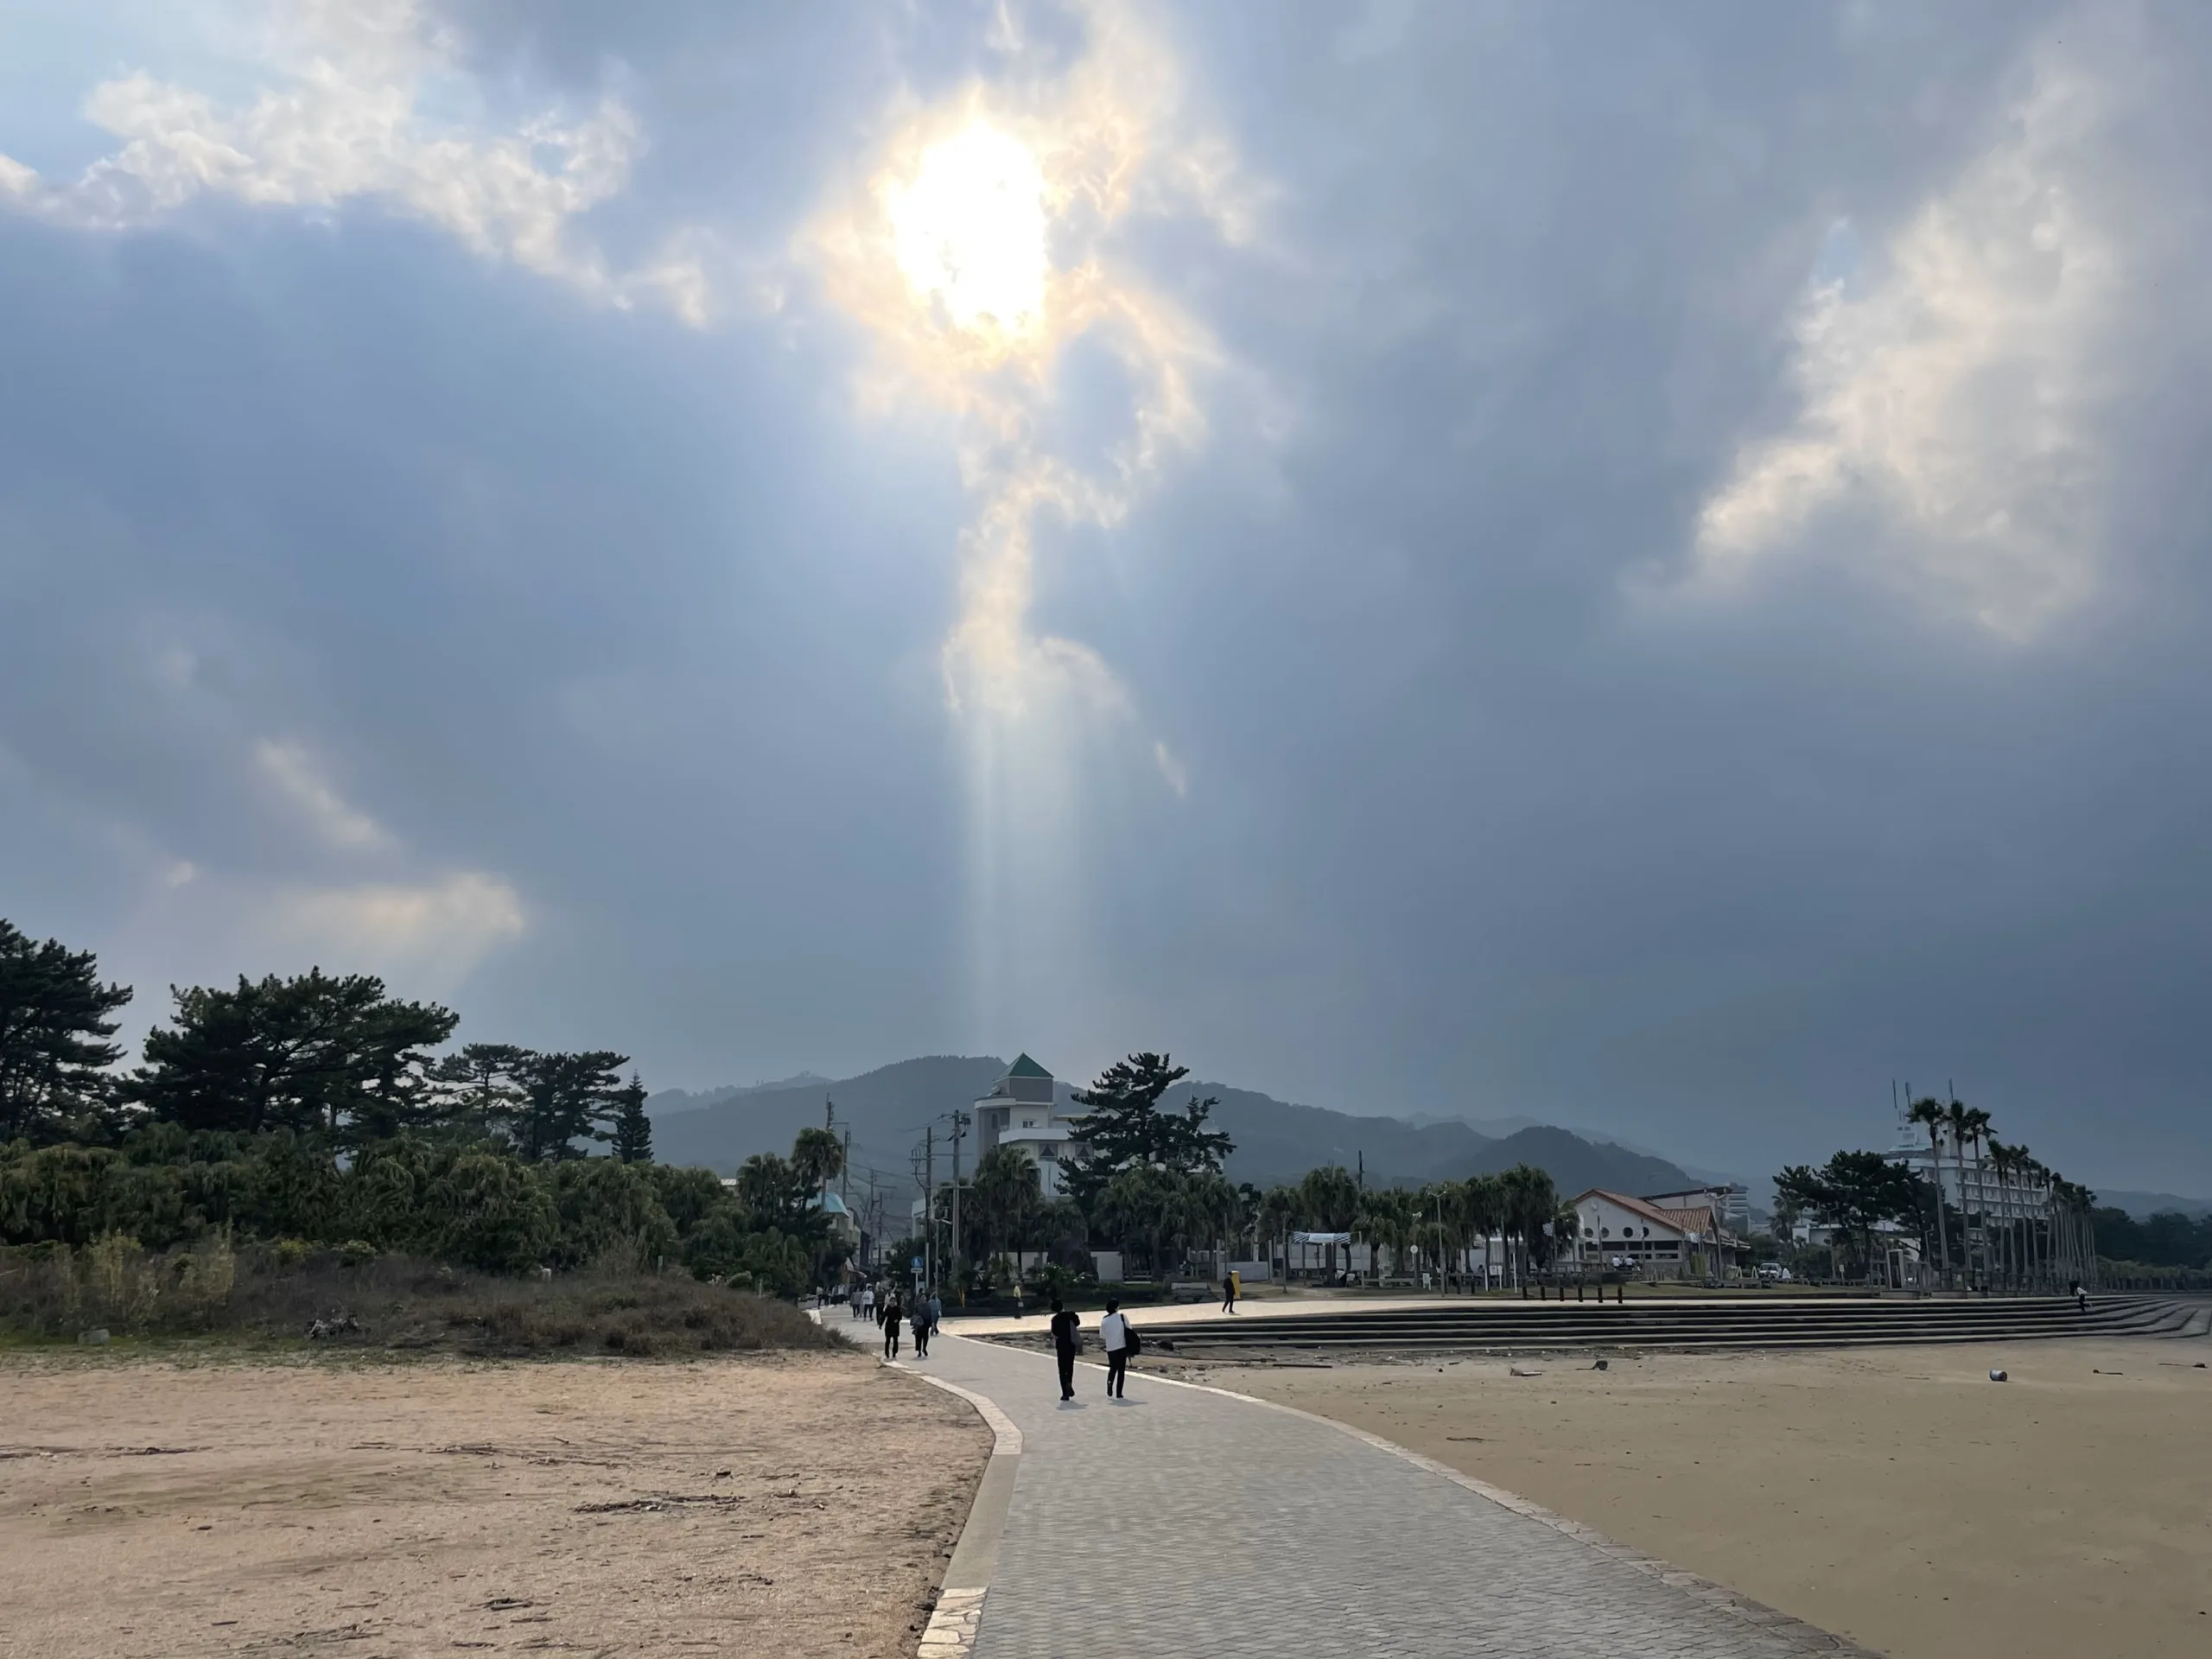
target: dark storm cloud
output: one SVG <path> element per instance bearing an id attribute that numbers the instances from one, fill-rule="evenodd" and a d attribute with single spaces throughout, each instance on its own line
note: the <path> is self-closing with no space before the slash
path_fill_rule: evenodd
<path id="1" fill-rule="evenodd" d="M 1260 212 L 1244 243 L 1185 213 L 1131 219 L 1118 254 L 1213 334 L 1205 440 L 1121 525 L 1049 531 L 1036 620 L 1098 650 L 1191 776 L 1188 795 L 1116 777 L 1088 837 L 1098 1006 L 1054 1011 L 1068 1074 L 1131 1046 L 1170 1045 L 1209 1074 L 1354 1109 L 1556 1116 L 1745 1173 L 1884 1136 L 1890 1077 L 1958 1088 L 2069 1173 L 2114 1185 L 2212 1191 L 2208 1080 L 2203 628 L 2202 309 L 2184 273 L 2202 250 L 2203 24 L 2179 8 L 2111 15 L 1985 8 L 1175 10 L 1160 24 Z M 724 8 L 459 7 L 463 59 L 502 110 L 620 97 L 645 137 L 627 185 L 579 222 L 623 270 L 687 230 L 717 293 L 708 327 L 476 257 L 443 232 L 359 203 L 321 216 L 207 204 L 122 237 L 0 216 L 0 702 L 9 914 L 110 951 L 143 982 L 261 965 L 197 931 L 194 891 L 432 890 L 462 872 L 504 882 L 528 918 L 449 988 L 479 1034 L 622 1045 L 666 1083 L 858 1066 L 915 1051 L 1031 1045 L 1026 1033 L 968 1030 L 958 991 L 961 807 L 938 676 L 963 511 L 946 425 L 925 412 L 855 413 L 855 340 L 788 253 L 830 178 L 857 174 L 892 115 L 1004 70 L 996 9 L 801 8 L 739 27 Z M 1734 590 L 1694 594 L 1700 518 L 1751 443 L 1789 432 L 1805 400 L 1792 338 L 1824 252 L 1878 296 L 1896 238 L 2016 136 L 2040 62 L 2069 49 L 2112 107 L 2062 158 L 2126 259 L 2077 423 L 2109 466 L 2087 593 L 2019 638 L 1931 602 L 1873 556 L 1913 537 L 1878 512 L 1823 517 Z M 1109 359 L 1076 354 L 1052 437 L 1077 450 L 1111 445 L 1128 404 Z M 295 744 L 333 799 L 374 823 L 372 848 L 283 783 L 269 744 Z M 1033 50 L 1077 60 L 1083 29 L 1053 14 L 1027 25 Z"/>

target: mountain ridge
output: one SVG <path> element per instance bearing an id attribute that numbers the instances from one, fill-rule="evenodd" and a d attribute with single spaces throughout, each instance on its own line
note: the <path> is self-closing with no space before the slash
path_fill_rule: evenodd
<path id="1" fill-rule="evenodd" d="M 1548 1170 L 1565 1197 L 1596 1185 L 1633 1194 L 1690 1187 L 1694 1179 L 1674 1161 L 1530 1119 L 1504 1136 L 1487 1136 L 1458 1117 L 1412 1122 L 1297 1103 L 1217 1082 L 1189 1081 L 1170 1091 L 1162 1106 L 1178 1109 L 1187 1098 L 1217 1097 L 1211 1121 L 1236 1143 L 1224 1171 L 1230 1179 L 1268 1187 L 1331 1163 L 1364 1171 L 1371 1185 L 1414 1185 L 1497 1172 L 1523 1160 Z M 828 1126 L 852 1135 L 849 1186 L 872 1179 L 904 1198 L 918 1188 L 918 1142 L 930 1131 L 935 1175 L 942 1180 L 951 1168 L 950 1111 L 966 1109 L 1004 1073 L 1007 1062 L 992 1056 L 934 1055 L 900 1061 L 841 1080 L 804 1075 L 785 1083 L 697 1091 L 666 1090 L 648 1098 L 658 1156 L 666 1162 L 701 1164 L 728 1174 L 754 1152 L 786 1152 L 800 1128 Z M 1056 1099 L 1062 1111 L 1071 1110 L 1072 1084 L 1056 1079 Z M 973 1167 L 973 1135 L 963 1139 L 963 1167 Z"/>

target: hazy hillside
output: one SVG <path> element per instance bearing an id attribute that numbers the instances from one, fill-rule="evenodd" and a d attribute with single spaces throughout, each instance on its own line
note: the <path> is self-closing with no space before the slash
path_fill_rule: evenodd
<path id="1" fill-rule="evenodd" d="M 1500 1139 L 1484 1135 L 1460 1120 L 1408 1121 L 1358 1116 L 1277 1100 L 1261 1093 L 1214 1083 L 1178 1084 L 1165 1103 L 1177 1109 L 1192 1091 L 1220 1098 L 1212 1119 L 1236 1144 L 1225 1170 L 1230 1179 L 1265 1187 L 1332 1162 L 1366 1170 L 1370 1185 L 1411 1185 L 1498 1171 L 1524 1160 L 1546 1169 L 1567 1195 L 1597 1185 L 1635 1194 L 1691 1185 L 1691 1179 L 1672 1162 L 1546 1126 L 1522 1127 Z M 855 1187 L 874 1170 L 880 1186 L 895 1188 L 901 1210 L 912 1185 L 912 1153 L 928 1123 L 956 1108 L 966 1108 L 1003 1074 L 1006 1062 L 993 1057 L 938 1057 L 903 1061 L 848 1080 L 815 1079 L 694 1094 L 672 1090 L 652 1098 L 656 1154 L 664 1161 L 702 1165 L 728 1173 L 753 1152 L 787 1150 L 799 1128 L 824 1123 L 824 1100 L 835 1102 L 837 1126 L 852 1129 Z M 938 1174 L 950 1169 L 949 1127 L 938 1123 Z M 1062 1081 L 1061 1109 L 1069 1110 L 1068 1084 Z"/>
<path id="2" fill-rule="evenodd" d="M 1675 1163 L 1606 1142 L 1593 1142 L 1566 1130 L 1548 1127 L 1524 1128 L 1491 1144 L 1471 1169 L 1458 1173 L 1493 1173 L 1524 1161 L 1548 1170 L 1563 1195 L 1570 1198 L 1594 1185 L 1632 1196 L 1685 1189 L 1697 1183 Z"/>
<path id="3" fill-rule="evenodd" d="M 2096 1198 L 2100 1205 L 2121 1209 L 2137 1220 L 2147 1220 L 2156 1213 L 2178 1213 L 2194 1220 L 2212 1214 L 2212 1202 L 2158 1192 L 2100 1191 Z"/>
<path id="4" fill-rule="evenodd" d="M 702 1165 L 728 1174 L 754 1152 L 787 1153 L 799 1128 L 825 1123 L 824 1101 L 835 1103 L 836 1128 L 852 1129 L 851 1160 L 856 1179 L 874 1169 L 880 1183 L 899 1190 L 901 1211 L 911 1183 L 909 1152 L 922 1141 L 925 1124 L 957 1108 L 966 1109 L 1004 1073 L 1006 1062 L 993 1057 L 935 1056 L 902 1061 L 852 1078 L 719 1090 L 671 1100 L 676 1090 L 652 1099 L 655 1156 L 665 1162 Z M 944 1169 L 949 1167 L 948 1123 L 937 1124 Z"/>

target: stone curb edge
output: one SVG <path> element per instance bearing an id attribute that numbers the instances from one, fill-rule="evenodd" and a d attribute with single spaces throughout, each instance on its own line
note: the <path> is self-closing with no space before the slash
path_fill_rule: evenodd
<path id="1" fill-rule="evenodd" d="M 886 1361 L 886 1368 L 898 1370 L 967 1402 L 994 1433 L 994 1447 L 950 1561 L 933 1609 L 918 1644 L 917 1659 L 969 1659 L 979 1630 L 983 1604 L 995 1571 L 998 1548 L 1004 1530 L 1023 1444 L 1020 1430 L 995 1402 L 987 1396 L 898 1361 Z"/>
<path id="2" fill-rule="evenodd" d="M 1810 1624 L 1644 1552 L 1613 1541 L 1599 1531 L 1362 1428 L 1291 1406 L 1211 1385 L 1148 1373 L 1138 1373 L 1145 1381 L 1208 1393 L 1300 1418 L 1356 1438 L 1455 1484 L 1507 1510 L 1542 1524 L 1616 1561 L 1658 1580 L 1710 1607 L 1762 1630 L 1800 1653 L 1838 1656 L 1841 1659 L 1885 1659 L 1879 1653 Z M 988 1338 L 954 1338 L 957 1340 L 982 1341 Z M 1093 1362 L 1083 1362 L 1094 1370 L 1103 1370 Z M 994 1344 L 1015 1352 L 1010 1344 Z"/>

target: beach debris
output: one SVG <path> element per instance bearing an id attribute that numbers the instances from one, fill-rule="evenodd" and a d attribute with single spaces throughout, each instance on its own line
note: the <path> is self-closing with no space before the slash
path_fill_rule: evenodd
<path id="1" fill-rule="evenodd" d="M 1531 1378 L 1542 1376 L 1543 1372 L 1537 1370 L 1525 1370 L 1516 1366 L 1510 1366 L 1509 1370 L 1510 1376 L 1522 1378 Z"/>
<path id="2" fill-rule="evenodd" d="M 312 1321 L 307 1329 L 306 1335 L 310 1339 L 326 1338 L 342 1334 L 359 1334 L 362 1329 L 357 1319 L 350 1313 L 338 1313 L 326 1318 L 320 1318 Z"/>
<path id="3" fill-rule="evenodd" d="M 110 1332 L 105 1327 L 97 1327 L 80 1332 L 76 1341 L 81 1345 L 106 1345 L 110 1341 Z"/>
<path id="4" fill-rule="evenodd" d="M 1605 1371 L 1609 1370 L 1609 1361 L 1605 1358 L 1600 1357 L 1594 1362 L 1591 1369 L 1599 1371 Z"/>
<path id="5" fill-rule="evenodd" d="M 2107 1371 L 2101 1370 L 2097 1368 L 2093 1368 L 2092 1374 L 2096 1375 L 2113 1376 L 2117 1376 L 2125 1375 L 2125 1373 L 2115 1371 Z"/>
<path id="6" fill-rule="evenodd" d="M 2009 1372 L 2000 1369 L 1992 1369 L 1988 1373 L 1989 1380 L 1994 1382 L 2005 1382 L 2009 1381 Z"/>

